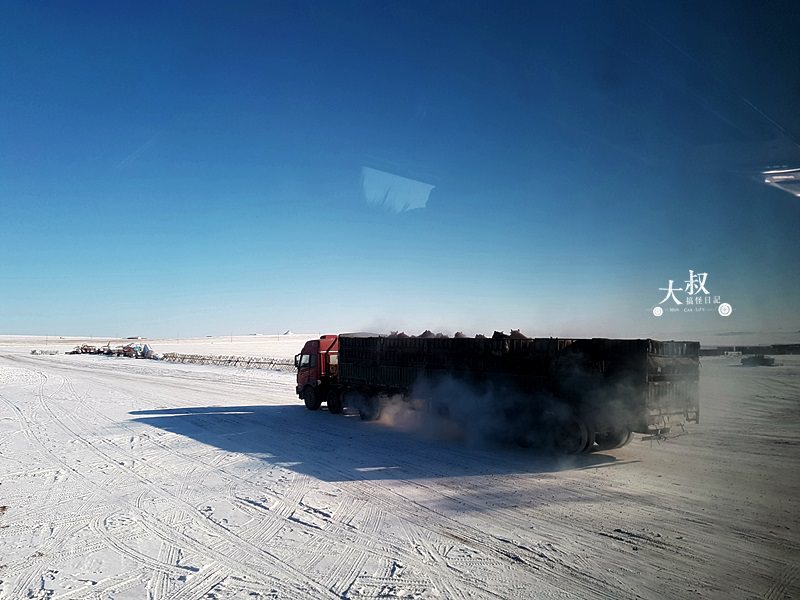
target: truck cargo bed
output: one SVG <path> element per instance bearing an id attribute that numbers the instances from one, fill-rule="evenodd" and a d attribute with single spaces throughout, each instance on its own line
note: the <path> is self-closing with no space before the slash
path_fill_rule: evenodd
<path id="1" fill-rule="evenodd" d="M 502 390 L 505 398 L 510 391 L 531 398 L 556 398 L 598 420 L 617 421 L 623 418 L 631 430 L 643 433 L 662 432 L 679 422 L 699 422 L 699 342 L 670 342 L 647 339 L 624 340 L 599 338 L 587 339 L 540 338 L 529 339 L 505 338 L 418 338 L 387 336 L 355 337 L 341 335 L 339 339 L 338 376 L 341 383 L 348 386 L 383 389 L 409 395 L 422 382 L 452 378 L 486 389 Z"/>

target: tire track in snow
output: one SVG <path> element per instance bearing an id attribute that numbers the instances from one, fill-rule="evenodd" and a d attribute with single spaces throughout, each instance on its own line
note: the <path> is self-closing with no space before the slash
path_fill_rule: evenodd
<path id="1" fill-rule="evenodd" d="M 193 600 L 204 597 L 217 585 L 226 579 L 232 573 L 214 561 L 204 567 L 185 585 L 173 594 L 168 596 L 169 600 Z"/>
<path id="2" fill-rule="evenodd" d="M 296 473 L 287 472 L 293 479 L 288 487 L 289 493 L 282 497 L 277 497 L 279 511 L 266 512 L 267 518 L 260 514 L 259 523 L 253 528 L 248 528 L 248 537 L 251 542 L 261 545 L 270 541 L 286 524 L 288 514 L 295 510 L 308 488 L 310 478 L 302 477 L 302 484 L 298 485 Z M 176 452 L 170 447 L 157 440 L 147 438 L 150 442 L 173 454 L 178 454 L 196 464 L 208 469 L 210 463 L 188 454 Z M 256 491 L 261 490 L 249 480 L 231 476 L 226 470 L 216 466 L 213 472 L 225 474 L 227 479 L 241 485 L 243 482 Z M 86 399 L 73 388 L 72 382 L 68 382 L 67 387 L 75 397 L 83 403 Z M 226 455 L 219 454 L 210 461 L 211 466 L 220 461 L 225 459 Z M 101 414 L 100 416 L 110 423 L 119 424 L 106 416 Z M 154 577 L 164 580 L 164 573 L 155 573 Z M 236 505 L 241 507 L 244 500 L 237 499 Z M 233 489 L 229 484 L 229 490 Z M 211 587 L 217 583 L 213 582 Z"/>
<path id="3" fill-rule="evenodd" d="M 176 449 L 158 439 L 146 436 L 147 442 L 162 449 L 172 456 L 178 456 L 194 464 L 207 470 L 212 469 L 214 473 L 219 475 L 231 483 L 249 487 L 257 494 L 263 491 L 261 487 L 257 486 L 249 479 L 228 471 L 225 467 L 218 464 L 227 458 L 227 454 L 217 454 L 209 461 L 201 459 L 196 456 Z M 306 476 L 302 476 L 302 490 L 297 487 L 301 477 L 298 473 L 281 468 L 290 480 L 287 485 L 292 497 L 301 497 L 310 479 Z M 103 414 L 96 415 L 111 424 L 121 426 L 142 437 L 135 429 L 126 424 L 114 420 Z M 182 469 L 181 476 L 186 473 Z M 279 500 L 280 495 L 276 494 Z M 289 499 L 288 495 L 284 500 Z"/>
<path id="4" fill-rule="evenodd" d="M 599 585 L 608 587 L 608 582 L 596 578 L 582 571 L 571 568 L 567 563 L 561 567 L 570 569 L 570 573 L 565 574 L 557 570 L 557 562 L 540 552 L 530 553 L 533 565 L 518 555 L 522 549 L 507 540 L 488 541 L 483 532 L 424 506 L 394 490 L 390 490 L 391 495 L 399 498 L 400 502 L 392 502 L 378 495 L 375 491 L 381 489 L 365 479 L 355 479 L 352 473 L 338 469 L 334 464 L 325 463 L 328 470 L 340 478 L 347 481 L 349 486 L 355 487 L 357 495 L 377 501 L 384 510 L 396 516 L 402 515 L 420 528 L 430 530 L 430 523 L 442 522 L 437 524 L 444 534 L 461 543 L 466 542 L 477 548 L 481 548 L 505 566 L 506 570 L 523 568 L 531 573 L 538 582 L 542 578 L 536 574 L 542 566 L 541 562 L 546 561 L 545 566 L 553 575 L 567 582 L 574 582 L 576 577 L 580 580 L 587 580 L 582 585 L 587 589 L 593 590 Z M 467 583 L 476 586 L 492 597 L 499 597 L 493 591 L 486 588 L 485 583 L 479 580 L 471 580 Z M 616 600 L 619 593 L 615 591 L 598 597 Z M 403 558 L 410 560 L 418 560 L 412 555 L 405 552 Z M 416 484 L 411 481 L 400 479 L 402 483 Z"/>
<path id="5" fill-rule="evenodd" d="M 418 558 L 404 549 L 396 547 L 392 548 L 393 551 L 380 551 L 373 545 L 375 541 L 371 539 L 370 550 L 373 553 L 383 554 L 385 558 L 390 559 L 399 557 L 405 560 L 424 566 Z M 357 575 L 360 570 L 360 565 L 367 559 L 367 552 L 362 552 L 363 555 L 356 559 L 351 559 L 351 553 L 356 551 L 351 547 L 346 548 L 344 552 L 340 554 L 340 562 L 346 566 Z M 270 535 L 274 535 L 283 527 L 283 523 L 278 526 L 270 530 Z M 228 419 L 244 423 L 244 420 L 235 415 L 230 415 Z M 475 581 L 471 578 L 464 582 L 475 586 Z M 507 558 L 509 557 L 508 551 L 502 552 L 500 553 Z M 489 590 L 484 590 L 490 593 L 490 597 L 497 597 Z M 382 539 L 377 542 L 385 544 L 386 541 Z M 463 577 L 462 571 L 454 570 L 458 573 Z M 363 531 L 360 537 L 364 537 Z M 334 543 L 338 540 L 331 540 Z M 379 526 L 377 523 L 376 530 Z M 362 538 L 360 541 L 365 542 Z"/>
<path id="6" fill-rule="evenodd" d="M 620 587 L 618 581 L 611 582 L 588 572 L 586 560 L 574 553 L 568 560 L 552 555 L 547 548 L 531 548 L 523 544 L 519 544 L 506 537 L 487 536 L 480 529 L 452 518 L 441 512 L 433 510 L 404 495 L 394 486 L 384 491 L 393 498 L 387 499 L 379 494 L 385 489 L 362 477 L 354 476 L 353 472 L 340 469 L 333 462 L 324 464 L 333 477 L 346 481 L 356 490 L 357 495 L 374 500 L 389 513 L 406 519 L 424 530 L 431 530 L 431 522 L 436 524 L 440 534 L 461 544 L 466 543 L 492 557 L 504 565 L 507 572 L 513 569 L 515 578 L 521 569 L 528 572 L 537 582 L 543 580 L 539 571 L 547 573 L 549 577 L 558 581 L 568 589 L 576 587 L 591 592 L 602 599 L 614 600 L 627 591 Z M 427 486 L 415 481 L 397 477 L 393 481 L 422 489 L 447 498 L 447 494 L 442 494 L 440 489 Z M 551 539 L 559 540 L 564 533 L 564 528 L 556 526 L 552 528 Z M 516 525 L 524 530 L 530 524 L 515 516 Z M 484 512 L 487 507 L 473 503 L 470 507 Z M 480 587 L 484 583 L 476 579 L 476 584 Z M 460 504 L 469 506 L 468 502 L 459 501 Z M 312 449 L 310 442 L 305 443 Z M 491 594 L 491 590 L 483 590 Z"/>
<path id="7" fill-rule="evenodd" d="M 94 583 L 90 583 L 69 591 L 60 593 L 52 600 L 75 600 L 100 599 L 113 598 L 116 594 L 124 591 L 137 583 L 141 582 L 146 574 L 145 568 L 137 568 L 132 571 L 104 578 Z"/>
<path id="8" fill-rule="evenodd" d="M 356 538 L 354 544 L 358 544 L 363 552 L 355 559 L 348 560 L 349 556 L 347 550 L 342 553 L 336 551 L 335 544 L 328 539 L 320 540 L 318 551 L 313 553 L 311 558 L 305 560 L 305 568 L 314 569 L 325 558 L 326 554 L 335 554 L 337 558 L 332 567 L 326 569 L 326 582 L 332 589 L 336 589 L 340 582 L 350 583 L 351 576 L 347 573 L 339 575 L 343 570 L 360 572 L 361 565 L 366 558 L 366 544 L 361 543 L 357 534 L 358 528 L 368 534 L 375 533 L 379 527 L 381 519 L 368 504 L 357 501 L 355 497 L 347 494 L 341 495 L 341 490 L 337 490 L 336 497 L 339 501 L 335 509 L 331 510 L 328 520 L 334 533 L 338 531 L 337 540 L 340 545 L 345 542 L 350 542 L 351 536 Z M 362 512 L 367 513 L 360 528 L 343 523 L 345 518 L 351 523 Z M 307 504 L 304 497 L 302 504 Z"/>
<path id="9" fill-rule="evenodd" d="M 327 554 L 331 553 L 338 557 L 333 567 L 327 569 L 324 583 L 332 589 L 337 589 L 339 594 L 345 593 L 359 576 L 363 576 L 361 570 L 369 557 L 381 557 L 389 563 L 400 560 L 422 571 L 428 571 L 432 565 L 426 562 L 407 549 L 379 535 L 378 531 L 384 523 L 382 510 L 364 502 L 363 509 L 367 514 L 360 528 L 333 520 L 328 522 L 330 529 L 315 528 L 314 535 L 317 541 L 316 555 L 304 562 L 305 570 L 311 568 Z M 463 577 L 463 573 L 455 572 L 451 569 L 444 569 L 439 573 L 444 577 L 456 577 L 472 586 L 473 581 Z M 463 596 L 452 588 L 452 593 L 447 598 L 459 598 Z M 242 506 L 243 510 L 258 511 L 256 506 Z M 285 517 L 286 521 L 295 525 L 304 523 Z M 403 579 L 398 579 L 395 583 L 402 583 Z M 445 584 L 444 589 L 448 589 L 449 584 Z M 489 597 L 498 597 L 495 593 Z M 350 518 L 356 516 L 349 513 Z"/>
<path id="10" fill-rule="evenodd" d="M 337 559 L 331 571 L 326 578 L 326 583 L 333 589 L 337 589 L 340 595 L 344 593 L 361 573 L 362 568 L 371 554 L 378 554 L 374 544 L 378 531 L 383 521 L 381 512 L 371 505 L 367 504 L 365 508 L 366 515 L 360 528 L 355 532 L 356 542 L 347 544 L 344 551 L 337 553 Z M 332 535 L 328 540 L 330 547 L 335 550 L 336 545 L 347 533 L 341 532 Z M 366 538 L 369 544 L 364 544 L 362 538 Z"/>
<path id="11" fill-rule="evenodd" d="M 289 515 L 299 508 L 301 500 L 309 488 L 310 478 L 304 476 L 299 478 L 297 473 L 287 471 L 286 475 L 292 478 L 287 486 L 288 492 L 284 496 L 279 495 L 275 497 L 277 508 L 264 513 L 259 513 L 259 519 L 256 526 L 247 530 L 248 538 L 254 544 L 263 545 L 268 543 L 287 524 Z M 255 492 L 260 492 L 261 488 L 255 485 L 249 480 L 230 474 L 226 469 L 214 465 L 218 462 L 225 459 L 226 455 L 217 455 L 209 463 L 190 454 L 177 452 L 162 442 L 148 438 L 148 441 L 173 454 L 178 454 L 197 465 L 208 469 L 210 465 L 214 467 L 213 472 L 221 475 L 231 483 L 228 487 L 229 497 L 234 505 L 241 509 L 248 504 L 252 504 L 253 500 L 240 498 L 232 491 L 234 483 L 240 486 L 245 484 Z M 67 386 L 76 398 L 83 400 L 69 381 Z M 113 424 L 119 424 L 104 415 L 98 415 Z M 153 465 L 147 465 L 150 469 Z"/>
<path id="12" fill-rule="evenodd" d="M 33 554 L 23 559 L 5 565 L 5 569 L 12 573 L 17 573 L 16 580 L 9 593 L 3 596 L 14 599 L 26 597 L 35 590 L 42 588 L 36 583 L 44 583 L 43 574 L 51 570 L 43 564 L 54 564 L 72 557 L 82 555 L 100 550 L 106 545 L 102 541 L 94 540 L 71 544 L 68 549 L 63 548 L 64 544 L 70 540 L 74 534 L 85 527 L 82 525 L 76 525 L 65 532 L 65 537 L 53 537 L 49 539 Z"/>
<path id="13" fill-rule="evenodd" d="M 387 494 L 399 497 L 397 501 L 389 501 L 363 480 L 352 480 L 360 494 L 371 499 L 399 518 L 403 518 L 417 527 L 430 531 L 432 523 L 436 523 L 438 534 L 457 542 L 475 548 L 506 565 L 506 571 L 512 569 L 516 571 L 515 578 L 519 576 L 519 569 L 525 570 L 536 583 L 544 583 L 539 570 L 545 570 L 551 579 L 559 582 L 564 590 L 578 588 L 584 593 L 591 593 L 594 597 L 615 600 L 625 595 L 625 590 L 606 590 L 610 587 L 609 582 L 598 579 L 582 571 L 572 569 L 567 565 L 562 565 L 567 569 L 567 573 L 561 572 L 555 561 L 544 559 L 540 556 L 533 556 L 534 563 L 530 563 L 516 553 L 519 548 L 507 543 L 494 541 L 482 531 L 422 505 L 392 489 L 385 490 Z M 486 587 L 484 582 L 473 580 L 471 584 L 486 593 L 496 597 L 502 597 Z M 554 584 L 546 583 L 549 588 Z"/>
<path id="14" fill-rule="evenodd" d="M 10 594 L 3 594 L 9 598 L 32 597 L 27 593 L 34 594 L 36 589 L 41 590 L 43 585 L 42 572 L 37 565 L 38 561 L 34 561 L 34 564 L 27 568 L 23 569 L 17 577 L 16 582 L 12 588 Z M 30 420 L 18 406 L 1 393 L 0 398 L 11 410 L 16 415 L 22 431 L 31 447 L 35 448 L 39 445 L 38 440 L 32 432 Z M 25 562 L 30 562 L 31 558 L 35 559 L 44 556 L 44 552 L 40 550 Z M 44 548 L 49 549 L 57 540 L 52 538 L 46 542 Z M 38 382 L 38 388 L 41 393 L 46 377 Z M 35 585 L 37 581 L 41 582 L 42 586 Z"/>
<path id="15" fill-rule="evenodd" d="M 450 573 L 455 570 L 451 564 L 447 561 L 446 556 L 442 555 L 429 540 L 429 534 L 427 530 L 422 530 L 413 526 L 404 520 L 400 520 L 401 528 L 409 544 L 423 556 L 427 556 L 429 560 L 436 564 L 440 569 L 446 573 Z M 441 586 L 446 598 L 450 598 L 457 600 L 465 598 L 464 594 L 450 583 L 449 577 L 441 577 Z M 459 578 L 464 578 L 463 573 L 459 572 Z"/>
<path id="16" fill-rule="evenodd" d="M 316 591 L 318 597 L 333 597 L 331 592 L 295 569 L 283 565 L 278 557 L 251 544 L 222 527 L 209 527 L 207 518 L 203 516 L 195 517 L 194 523 L 197 527 L 213 536 L 225 538 L 234 548 L 239 547 L 249 549 L 251 555 L 259 557 L 274 571 L 283 575 L 280 579 L 263 573 L 260 568 L 252 568 L 243 561 L 237 561 L 182 532 L 175 531 L 154 515 L 141 509 L 129 501 L 113 497 L 108 490 L 70 465 L 58 456 L 40 440 L 19 408 L 4 397 L 2 397 L 17 415 L 28 439 L 41 451 L 53 459 L 65 469 L 73 473 L 101 492 L 106 497 L 125 504 L 139 516 L 143 525 L 160 538 L 174 543 L 187 545 L 200 554 L 214 559 L 235 571 L 244 571 L 254 580 L 261 580 L 279 589 L 289 591 L 281 579 L 295 580 L 299 586 L 303 584 Z M 57 425 L 76 439 L 83 439 L 54 414 L 45 401 L 43 387 L 48 378 L 44 373 L 38 372 L 42 379 L 38 396 L 40 405 L 54 420 Z M 198 512 L 191 506 L 162 491 L 167 497 L 185 506 L 189 514 Z M 90 443 L 83 440 L 89 449 L 102 455 L 102 451 Z M 133 473 L 138 479 L 143 479 L 139 474 Z M 124 470 L 131 471 L 126 467 L 120 465 Z"/>
<path id="17" fill-rule="evenodd" d="M 494 540 L 487 540 L 480 531 L 472 527 L 472 534 L 466 534 L 471 544 L 483 547 L 509 568 L 524 568 L 531 571 L 548 570 L 551 574 L 567 581 L 583 580 L 586 587 L 593 589 L 599 585 L 614 588 L 617 582 L 611 583 L 604 579 L 600 579 L 587 572 L 588 563 L 579 554 L 574 554 L 570 561 L 549 555 L 549 548 L 530 548 L 523 544 L 518 544 L 506 537 L 499 537 Z M 428 514 L 433 513 L 436 519 L 449 519 L 450 523 L 445 528 L 456 526 L 456 532 L 461 526 L 470 527 L 460 522 L 455 522 L 442 513 L 434 511 L 426 507 L 422 507 Z M 451 499 L 447 494 L 443 494 L 440 489 L 429 487 L 407 479 L 398 479 L 402 483 L 419 487 Z M 352 473 L 344 472 L 328 464 L 329 469 L 338 476 L 343 476 L 344 480 L 364 482 L 364 479 L 354 479 Z M 401 499 L 400 505 L 417 505 L 415 501 L 394 490 L 393 494 Z M 416 516 L 416 524 L 425 527 L 431 520 L 424 516 L 422 521 Z M 551 539 L 560 539 L 563 529 L 554 528 Z M 478 509 L 485 510 L 485 506 L 473 504 L 459 500 L 459 503 Z M 516 525 L 523 528 L 529 524 L 515 515 Z M 608 598 L 614 598 L 620 591 L 608 592 Z M 358 491 L 362 494 L 365 490 L 362 484 L 356 484 L 361 486 Z M 394 506 L 394 502 L 383 502 L 388 506 Z M 409 516 L 413 514 L 406 509 L 405 514 Z M 374 497 L 373 493 L 368 489 L 368 495 Z M 234 419 L 237 415 L 231 415 Z"/>
<path id="18" fill-rule="evenodd" d="M 418 560 L 413 555 L 403 551 L 403 558 L 407 560 Z M 231 420 L 237 420 L 243 422 L 245 421 L 236 415 L 231 415 L 228 417 L 233 419 Z M 189 457 L 188 458 L 195 460 L 194 457 Z M 503 555 L 508 556 L 507 552 Z M 393 556 L 397 556 L 396 552 Z M 451 575 L 452 577 L 452 572 Z"/>
<path id="19" fill-rule="evenodd" d="M 266 550 L 256 547 L 227 528 L 199 512 L 193 505 L 160 488 L 156 484 L 139 473 L 123 464 L 119 468 L 130 473 L 142 482 L 147 484 L 152 491 L 174 502 L 183 505 L 187 514 L 194 515 L 194 524 L 212 535 L 224 538 L 235 548 L 249 547 L 252 552 L 247 555 L 257 554 L 271 563 L 270 567 L 278 571 L 293 576 L 299 581 L 303 581 L 322 592 L 317 583 L 298 570 L 282 563 L 281 559 Z M 101 449 L 84 438 L 60 419 L 45 401 L 41 393 L 39 399 L 43 407 L 51 416 L 57 424 L 77 439 L 81 440 L 89 449 L 101 455 L 115 465 L 116 461 Z M 223 554 L 222 563 L 235 568 L 239 563 L 229 561 Z M 196 546 L 196 541 L 184 534 L 185 538 L 194 541 Z M 70 414 L 70 418 L 75 419 Z"/>
<path id="20" fill-rule="evenodd" d="M 169 585 L 169 581 L 168 574 L 161 571 L 154 571 L 147 586 L 149 600 L 158 600 L 164 597 L 168 591 Z M 170 565 L 176 565 L 179 557 L 179 551 L 176 546 L 162 539 L 159 545 L 158 559 Z M 188 478 L 196 471 L 196 467 L 185 470 L 183 475 L 180 479 L 180 483 L 177 493 L 178 497 L 184 498 L 187 490 Z M 175 526 L 177 522 L 177 511 L 173 510 L 167 512 L 166 517 L 168 524 Z M 141 500 L 141 495 L 137 500 L 137 505 Z"/>
<path id="21" fill-rule="evenodd" d="M 130 546 L 125 544 L 123 540 L 109 531 L 108 522 L 109 517 L 116 513 L 112 513 L 103 517 L 98 517 L 92 520 L 91 529 L 103 539 L 105 540 L 110 547 L 114 549 L 122 555 L 126 556 L 138 564 L 154 571 L 158 571 L 168 575 L 172 575 L 177 577 L 184 576 L 195 569 L 173 565 L 149 556 Z"/>
<path id="22" fill-rule="evenodd" d="M 791 593 L 791 588 L 800 575 L 800 566 L 796 563 L 783 570 L 779 577 L 767 591 L 764 595 L 764 600 L 783 600 L 787 598 L 792 598 Z"/>
<path id="23" fill-rule="evenodd" d="M 301 478 L 289 486 L 289 490 L 284 497 L 275 496 L 275 507 L 268 507 L 261 502 L 247 498 L 240 497 L 234 484 L 230 485 L 230 502 L 239 510 L 245 514 L 257 517 L 257 524 L 248 532 L 251 543 L 261 546 L 269 544 L 275 537 L 289 522 L 289 517 L 299 504 L 302 497 L 310 488 L 310 482 L 308 478 Z"/>
<path id="24" fill-rule="evenodd" d="M 406 508 L 404 511 L 406 518 L 410 518 L 417 519 L 415 522 L 416 523 L 424 528 L 424 524 L 421 524 L 414 512 L 409 512 Z M 112 457 L 108 456 L 108 454 L 89 444 L 94 451 L 98 452 L 113 464 L 115 463 Z M 78 435 L 73 431 L 61 421 L 59 421 L 56 415 L 50 411 L 53 418 L 57 420 L 61 425 L 69 430 L 74 435 Z M 381 502 L 389 508 L 394 508 L 388 504 L 381 498 Z M 374 499 L 379 498 L 372 493 L 368 493 L 368 497 L 372 497 Z M 470 540 L 474 544 L 478 544 L 482 543 L 475 539 Z M 346 564 L 351 565 L 353 562 L 348 559 L 343 562 Z M 507 553 L 501 551 L 501 556 L 508 558 Z M 444 516 L 439 513 L 436 513 L 437 518 L 441 519 Z M 137 477 L 143 478 L 139 473 L 133 473 Z M 403 496 L 402 500 L 407 503 L 409 500 Z M 484 590 L 493 596 L 497 596 L 488 590 Z M 149 484 L 153 483 L 145 478 L 144 481 Z M 368 491 L 361 486 L 361 492 Z M 45 404 L 44 408 L 47 410 L 48 408 Z M 398 553 L 393 553 L 395 557 Z M 409 559 L 405 555 L 403 558 Z M 40 395 L 40 400 L 42 399 L 42 395 Z M 497 550 L 494 547 L 493 550 Z"/>

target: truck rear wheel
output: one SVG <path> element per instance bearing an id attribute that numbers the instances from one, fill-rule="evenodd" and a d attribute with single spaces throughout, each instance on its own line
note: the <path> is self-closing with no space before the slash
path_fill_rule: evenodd
<path id="1" fill-rule="evenodd" d="M 584 452 L 591 448 L 590 443 L 589 429 L 584 421 L 575 415 L 571 415 L 559 423 L 556 433 L 555 441 L 556 447 L 559 451 L 565 454 L 579 454 Z"/>
<path id="2" fill-rule="evenodd" d="M 634 436 L 633 431 L 628 431 L 626 436 L 622 438 L 616 447 L 616 448 L 620 448 L 625 446 L 631 442 L 633 440 Z"/>
<path id="3" fill-rule="evenodd" d="M 586 445 L 581 452 L 584 453 L 590 453 L 596 450 L 596 433 L 597 427 L 596 423 L 593 419 L 589 418 L 585 418 L 584 422 L 587 428 L 587 440 Z"/>
<path id="4" fill-rule="evenodd" d="M 379 398 L 376 396 L 363 397 L 358 405 L 358 411 L 361 419 L 367 421 L 372 421 L 376 420 L 380 417 L 381 409 Z"/>
<path id="5" fill-rule="evenodd" d="M 327 403 L 328 411 L 332 414 L 339 414 L 343 412 L 343 404 L 342 395 L 340 391 L 335 389 L 328 390 L 327 399 Z"/>
<path id="6" fill-rule="evenodd" d="M 596 441 L 599 450 L 608 450 L 622 447 L 626 445 L 632 440 L 633 434 L 627 427 L 623 427 L 611 430 L 603 433 L 596 436 Z"/>
<path id="7" fill-rule="evenodd" d="M 308 410 L 315 411 L 319 409 L 321 404 L 321 400 L 318 396 L 315 389 L 311 386 L 306 386 L 303 390 L 302 396 L 306 407 Z"/>

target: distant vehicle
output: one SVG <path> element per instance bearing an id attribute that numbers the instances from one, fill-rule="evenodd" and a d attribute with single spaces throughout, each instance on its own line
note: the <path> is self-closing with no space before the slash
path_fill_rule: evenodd
<path id="1" fill-rule="evenodd" d="M 131 344 L 129 344 L 121 348 L 121 355 L 130 358 L 136 358 L 138 355 L 137 349 Z"/>
<path id="2" fill-rule="evenodd" d="M 105 347 L 97 347 L 92 345 L 86 344 L 81 345 L 77 346 L 71 351 L 64 353 L 67 354 L 101 354 L 105 352 Z"/>
<path id="3" fill-rule="evenodd" d="M 161 360 L 161 356 L 153 351 L 148 344 L 130 343 L 124 346 L 120 345 L 112 348 L 109 341 L 105 346 L 98 347 L 86 344 L 76 347 L 66 354 L 99 354 L 107 356 L 112 356 L 132 358 L 144 358 Z"/>
<path id="4" fill-rule="evenodd" d="M 741 361 L 742 366 L 775 366 L 775 361 L 774 357 L 766 356 L 762 354 L 757 354 L 753 355 L 749 355 L 742 358 Z"/>
<path id="5" fill-rule="evenodd" d="M 527 338 L 496 333 L 494 337 L 464 337 L 349 334 L 327 335 L 306 342 L 301 353 L 295 356 L 297 375 L 296 391 L 309 410 L 318 410 L 324 401 L 330 413 L 341 413 L 345 406 L 356 408 L 364 421 L 379 418 L 383 405 L 392 397 L 408 401 L 422 394 L 425 407 L 443 415 L 458 413 L 459 405 L 468 395 L 486 405 L 481 417 L 498 419 L 504 434 L 524 446 L 542 441 L 570 454 L 621 447 L 631 440 L 633 432 L 658 436 L 669 431 L 672 426 L 699 421 L 699 342 L 671 342 L 651 340 Z M 423 390 L 450 389 L 450 393 L 427 393 Z"/>

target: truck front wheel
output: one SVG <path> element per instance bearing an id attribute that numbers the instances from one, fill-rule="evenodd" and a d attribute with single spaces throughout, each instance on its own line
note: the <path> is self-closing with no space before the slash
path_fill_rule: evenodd
<path id="1" fill-rule="evenodd" d="M 318 396 L 315 389 L 311 386 L 306 386 L 303 390 L 302 396 L 306 407 L 308 410 L 315 411 L 319 409 L 321 404 L 321 400 Z"/>

